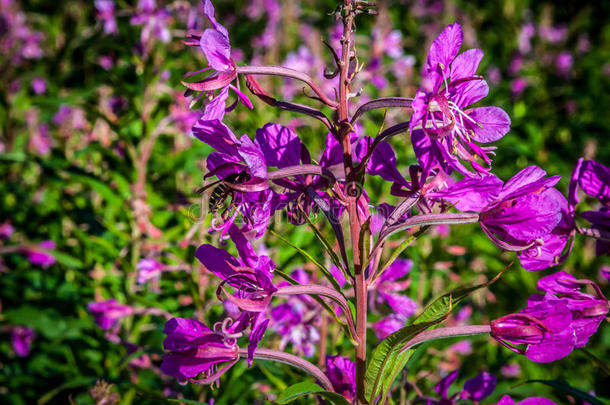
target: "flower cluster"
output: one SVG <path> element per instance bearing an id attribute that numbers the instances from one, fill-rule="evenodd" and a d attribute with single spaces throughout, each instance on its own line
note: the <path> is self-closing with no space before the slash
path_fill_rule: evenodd
<path id="1" fill-rule="evenodd" d="M 567 356 L 573 349 L 585 346 L 590 336 L 595 333 L 609 312 L 609 303 L 595 284 L 587 280 L 577 280 L 573 275 L 560 271 L 542 278 L 538 281 L 538 289 L 545 293 L 530 296 L 527 307 L 518 313 L 505 316 L 493 321 L 491 325 L 491 335 L 499 342 L 513 351 L 524 354 L 532 361 L 541 362 L 551 362 Z M 591 295 L 580 291 L 582 285 L 591 285 L 595 290 L 597 295 Z M 526 349 L 521 349 L 512 345 L 524 345 Z"/>

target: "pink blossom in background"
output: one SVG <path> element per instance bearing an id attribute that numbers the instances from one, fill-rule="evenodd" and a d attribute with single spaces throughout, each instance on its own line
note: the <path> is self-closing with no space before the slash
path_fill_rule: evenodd
<path id="1" fill-rule="evenodd" d="M 36 77 L 32 79 L 31 86 L 31 87 L 34 93 L 38 95 L 45 93 L 47 88 L 46 83 L 46 81 L 41 77 Z"/>
<path id="2" fill-rule="evenodd" d="M 40 242 L 37 247 L 26 247 L 25 250 L 28 260 L 34 265 L 40 266 L 45 268 L 52 266 L 56 261 L 55 257 L 51 254 L 46 251 L 49 250 L 54 250 L 56 245 L 54 241 L 50 240 L 45 240 L 47 241 Z"/>
<path id="3" fill-rule="evenodd" d="M 16 326 L 11 328 L 11 340 L 13 348 L 16 354 L 20 357 L 26 357 L 30 354 L 31 346 L 32 342 L 35 337 L 35 333 L 33 329 L 25 326 Z"/>
<path id="4" fill-rule="evenodd" d="M 0 224 L 0 239 L 9 239 L 13 233 L 14 229 L 10 221 L 5 221 L 4 223 Z"/>

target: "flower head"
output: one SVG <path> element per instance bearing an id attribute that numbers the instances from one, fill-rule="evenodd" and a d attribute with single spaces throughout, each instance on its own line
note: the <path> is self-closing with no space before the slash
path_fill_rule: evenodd
<path id="1" fill-rule="evenodd" d="M 205 376 L 202 382 L 214 382 L 228 367 L 223 367 L 219 372 L 217 368 L 220 363 L 230 362 L 229 367 L 238 359 L 238 348 L 234 339 L 213 331 L 197 320 L 181 318 L 172 318 L 166 324 L 163 331 L 167 336 L 163 343 L 164 348 L 167 352 L 163 357 L 161 369 L 164 373 L 177 379 L 184 383 L 201 375 Z"/>
<path id="2" fill-rule="evenodd" d="M 28 327 L 22 326 L 15 326 L 11 328 L 11 340 L 13 348 L 16 354 L 20 357 L 25 357 L 29 355 L 31 348 L 32 342 L 36 335 L 33 329 Z"/>
<path id="3" fill-rule="evenodd" d="M 599 290 L 592 282 L 577 280 L 569 274 L 561 271 L 541 279 L 538 284 L 538 289 L 544 291 L 544 295 L 534 295 L 529 298 L 527 307 L 519 313 L 507 315 L 491 322 L 491 336 L 513 351 L 524 354 L 531 360 L 537 362 L 551 362 L 567 356 L 574 348 L 583 347 L 608 313 L 608 303 Z M 592 284 L 598 293 L 598 297 L 580 292 L 581 284 Z M 517 348 L 511 345 L 525 345 L 525 349 Z"/>
<path id="4" fill-rule="evenodd" d="M 519 172 L 505 183 L 495 176 L 491 175 L 480 178 L 467 178 L 458 182 L 444 190 L 428 193 L 429 197 L 442 199 L 455 205 L 455 207 L 463 211 L 480 213 L 480 225 L 493 242 L 503 249 L 521 252 L 519 256 L 522 266 L 529 270 L 538 270 L 561 263 L 565 258 L 562 253 L 573 230 L 573 224 L 570 218 L 567 200 L 553 187 L 559 180 L 559 176 L 545 177 L 547 172 L 536 166 L 529 166 Z"/>
<path id="5" fill-rule="evenodd" d="M 119 320 L 133 313 L 133 308 L 129 306 L 120 303 L 114 299 L 109 299 L 105 301 L 95 302 L 89 303 L 88 308 L 94 318 L 95 323 L 103 330 L 108 330 L 118 325 Z"/>
<path id="6" fill-rule="evenodd" d="M 25 252 L 29 261 L 34 265 L 40 266 L 44 268 L 50 267 L 51 265 L 55 264 L 56 260 L 54 256 L 47 251 L 55 250 L 55 242 L 51 240 L 47 240 L 39 243 L 37 247 L 29 247 L 25 248 Z"/>
<path id="7" fill-rule="evenodd" d="M 475 74 L 484 53 L 479 49 L 469 50 L 457 55 L 463 39 L 462 28 L 457 22 L 446 27 L 442 33 L 432 43 L 423 72 L 425 83 L 418 91 L 412 105 L 413 113 L 410 123 L 410 131 L 412 136 L 416 154 L 422 166 L 439 165 L 449 174 L 454 169 L 467 176 L 475 176 L 457 158 L 468 161 L 477 173 L 486 174 L 489 170 L 476 161 L 481 158 L 483 163 L 488 165 L 492 162 L 488 155 L 491 149 L 479 147 L 474 141 L 487 144 L 503 137 L 510 129 L 510 117 L 499 107 L 480 107 L 467 109 L 467 107 L 485 97 L 489 90 L 485 80 Z M 423 155 L 429 155 L 430 159 L 422 161 Z"/>

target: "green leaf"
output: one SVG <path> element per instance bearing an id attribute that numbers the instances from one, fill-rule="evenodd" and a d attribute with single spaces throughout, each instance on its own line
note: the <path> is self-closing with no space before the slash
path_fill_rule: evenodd
<path id="1" fill-rule="evenodd" d="M 78 259 L 72 256 L 65 253 L 56 251 L 51 251 L 53 252 L 49 252 L 57 261 L 59 263 L 71 268 L 83 268 L 83 262 Z"/>
<path id="2" fill-rule="evenodd" d="M 528 380 L 524 383 L 533 383 L 535 382 L 544 384 L 562 391 L 569 395 L 581 400 L 584 402 L 585 401 L 592 405 L 603 405 L 605 403 L 587 393 L 577 389 L 569 385 L 565 382 L 560 380 Z"/>
<path id="3" fill-rule="evenodd" d="M 286 404 L 306 395 L 316 395 L 322 397 L 332 404 L 339 405 L 350 405 L 348 401 L 341 395 L 330 391 L 326 391 L 318 385 L 312 382 L 305 381 L 305 382 L 298 383 L 289 387 L 281 393 L 276 401 L 279 404 Z"/>

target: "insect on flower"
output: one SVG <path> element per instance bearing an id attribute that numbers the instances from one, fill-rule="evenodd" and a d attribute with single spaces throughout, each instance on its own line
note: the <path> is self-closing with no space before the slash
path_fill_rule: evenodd
<path id="1" fill-rule="evenodd" d="M 231 188 L 231 184 L 240 184 L 249 181 L 251 178 L 250 174 L 245 171 L 231 174 L 222 179 L 202 187 L 195 191 L 199 195 L 209 188 L 215 186 L 210 196 L 208 203 L 208 208 L 211 213 L 215 213 L 225 202 L 229 197 L 233 198 L 233 189 Z"/>

